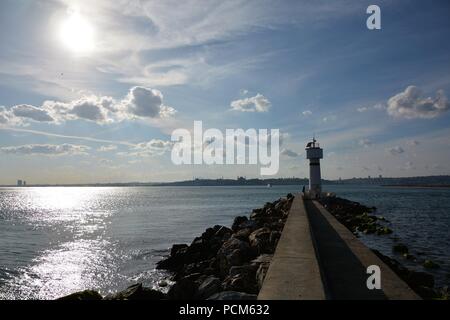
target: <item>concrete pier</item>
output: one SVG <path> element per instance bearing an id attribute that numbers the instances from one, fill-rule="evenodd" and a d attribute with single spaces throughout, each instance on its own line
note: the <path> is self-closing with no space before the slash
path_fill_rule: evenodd
<path id="1" fill-rule="evenodd" d="M 368 248 L 360 241 L 344 226 L 340 223 L 319 203 L 313 200 L 304 200 L 299 193 L 295 198 L 262 287 L 257 299 L 292 300 L 357 299 L 372 300 L 398 299 L 415 300 L 420 298 L 386 265 Z M 371 265 L 376 265 L 380 267 L 381 273 L 381 289 L 368 290 L 366 283 L 368 278 L 367 269 Z"/>

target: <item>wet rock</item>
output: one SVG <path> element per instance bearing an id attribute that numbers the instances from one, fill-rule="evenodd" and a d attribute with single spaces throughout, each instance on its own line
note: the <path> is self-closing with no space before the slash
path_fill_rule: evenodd
<path id="1" fill-rule="evenodd" d="M 273 258 L 273 255 L 265 254 L 259 256 L 251 262 L 254 265 L 258 267 L 257 271 L 256 272 L 256 281 L 258 289 L 259 290 L 260 290 L 263 284 L 263 283 L 271 262 Z"/>
<path id="2" fill-rule="evenodd" d="M 423 267 L 429 269 L 435 269 L 440 268 L 440 265 L 430 260 L 425 260 L 423 264 Z"/>
<path id="3" fill-rule="evenodd" d="M 96 291 L 92 290 L 83 290 L 85 291 L 76 292 L 63 297 L 57 299 L 57 300 L 68 301 L 72 301 L 81 300 L 85 301 L 92 300 L 102 300 L 102 296 Z"/>
<path id="4" fill-rule="evenodd" d="M 231 291 L 225 291 L 214 294 L 207 299 L 209 300 L 256 300 L 257 296 L 258 295 L 253 294 L 249 294 L 241 292 Z"/>
<path id="5" fill-rule="evenodd" d="M 170 300 L 189 300 L 193 299 L 197 291 L 198 287 L 197 283 L 191 278 L 187 277 L 179 280 L 170 288 L 167 295 Z"/>
<path id="6" fill-rule="evenodd" d="M 248 228 L 243 228 L 245 229 L 241 229 L 233 234 L 232 237 L 244 241 L 248 242 L 248 238 L 252 231 L 252 229 Z"/>
<path id="7" fill-rule="evenodd" d="M 161 300 L 166 298 L 164 293 L 159 291 L 148 288 L 143 287 L 142 283 L 138 283 L 131 286 L 124 290 L 114 294 L 105 297 L 106 300 Z"/>
<path id="8" fill-rule="evenodd" d="M 240 229 L 240 225 L 245 222 L 249 220 L 248 219 L 246 216 L 237 216 L 239 217 L 235 217 L 234 222 L 233 220 L 232 228 L 231 228 L 234 233 Z"/>
<path id="9" fill-rule="evenodd" d="M 180 250 L 185 249 L 189 246 L 186 244 L 174 244 L 171 249 L 170 251 L 170 255 L 173 256 L 177 254 Z"/>
<path id="10" fill-rule="evenodd" d="M 200 285 L 196 294 L 196 298 L 199 299 L 206 299 L 212 295 L 219 292 L 222 288 L 221 286 L 221 282 L 219 278 L 212 276 L 210 276 L 205 279 Z"/>
<path id="11" fill-rule="evenodd" d="M 249 236 L 249 240 L 250 246 L 256 250 L 257 254 L 268 253 L 273 253 L 274 251 L 274 243 L 275 242 L 271 242 L 271 235 L 272 231 L 268 228 L 267 227 L 263 227 L 256 230 L 252 232 Z M 272 238 L 272 241 L 276 239 Z"/>
<path id="12" fill-rule="evenodd" d="M 222 276 L 226 276 L 232 266 L 242 265 L 244 263 L 248 261 L 252 258 L 252 253 L 249 244 L 241 240 L 235 238 L 231 238 L 225 242 L 217 253 L 217 257 L 219 265 L 219 269 Z"/>
<path id="13" fill-rule="evenodd" d="M 256 280 L 256 266 L 252 265 L 245 265 L 243 266 L 235 266 L 230 269 L 230 273 L 225 279 L 222 284 L 224 290 L 229 291 L 236 291 L 249 293 L 256 294 L 258 291 Z"/>

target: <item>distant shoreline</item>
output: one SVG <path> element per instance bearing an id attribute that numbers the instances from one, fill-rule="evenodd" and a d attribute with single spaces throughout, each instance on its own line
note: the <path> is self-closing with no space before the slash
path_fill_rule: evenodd
<path id="1" fill-rule="evenodd" d="M 14 184 L 4 185 L 0 185 L 0 187 L 135 187 L 154 186 L 158 187 L 167 186 L 187 186 L 191 187 L 196 186 L 260 186 L 264 187 L 271 186 L 293 186 L 291 185 L 301 186 L 308 185 L 310 181 L 306 178 L 298 178 L 294 177 L 286 178 L 269 178 L 263 179 L 255 178 L 237 177 L 237 179 L 222 178 L 214 179 L 209 179 L 195 178 L 190 180 L 166 182 L 122 182 L 100 183 L 52 184 L 28 184 L 25 186 L 18 186 Z M 322 179 L 322 185 L 367 185 L 387 187 L 406 187 L 443 188 L 450 188 L 450 175 L 441 175 L 439 176 L 399 177 L 378 177 L 358 178 L 331 180 Z"/>
<path id="2" fill-rule="evenodd" d="M 450 185 L 382 185 L 382 187 L 397 188 L 415 188 L 432 189 L 446 189 L 450 188 Z"/>

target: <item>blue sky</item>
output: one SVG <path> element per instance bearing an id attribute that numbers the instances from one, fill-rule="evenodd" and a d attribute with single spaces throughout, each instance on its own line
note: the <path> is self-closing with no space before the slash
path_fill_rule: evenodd
<path id="1" fill-rule="evenodd" d="M 5 1 L 0 5 L 0 184 L 11 184 L 21 177 L 32 183 L 66 183 L 132 181 L 168 181 L 204 177 L 259 177 L 258 166 L 174 166 L 170 160 L 170 133 L 177 128 L 193 128 L 193 120 L 202 120 L 204 128 L 279 128 L 283 137 L 279 176 L 308 176 L 304 147 L 314 132 L 324 148 L 323 173 L 324 178 L 371 176 L 405 176 L 449 174 L 450 123 L 448 95 L 450 91 L 450 29 L 448 1 L 245 1 L 101 1 Z M 381 7 L 381 30 L 368 30 L 366 9 L 372 3 Z M 71 30 L 67 27 L 75 16 L 78 21 Z M 261 102 L 269 107 L 256 109 Z"/>

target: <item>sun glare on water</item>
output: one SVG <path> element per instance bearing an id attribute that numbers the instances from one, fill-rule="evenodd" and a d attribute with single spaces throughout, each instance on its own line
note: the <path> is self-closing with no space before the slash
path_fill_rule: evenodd
<path id="1" fill-rule="evenodd" d="M 62 23 L 60 31 L 60 36 L 62 41 L 67 48 L 76 53 L 83 53 L 83 54 L 91 52 L 94 48 L 94 30 L 92 26 L 86 18 L 82 16 L 79 12 L 75 11 L 71 11 L 68 16 L 66 20 Z"/>

